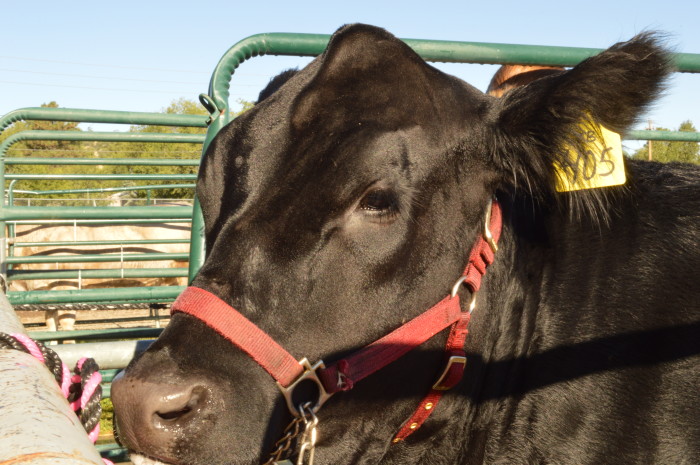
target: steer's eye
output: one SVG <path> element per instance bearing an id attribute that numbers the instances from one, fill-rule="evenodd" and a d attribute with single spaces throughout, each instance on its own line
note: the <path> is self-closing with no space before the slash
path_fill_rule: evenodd
<path id="1" fill-rule="evenodd" d="M 392 218 L 398 214 L 398 200 L 394 192 L 388 189 L 375 189 L 366 193 L 360 202 L 358 208 L 364 213 L 373 217 L 384 220 Z"/>

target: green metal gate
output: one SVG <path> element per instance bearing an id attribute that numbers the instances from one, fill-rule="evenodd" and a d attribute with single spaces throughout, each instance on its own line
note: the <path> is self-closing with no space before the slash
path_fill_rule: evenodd
<path id="1" fill-rule="evenodd" d="M 197 141 L 203 143 L 203 154 L 215 136 L 232 118 L 229 105 L 229 85 L 237 67 L 252 57 L 266 55 L 315 56 L 323 52 L 330 38 L 328 35 L 271 33 L 255 35 L 244 39 L 233 46 L 223 55 L 213 72 L 208 93 L 200 95 L 200 100 L 209 113 L 209 118 L 163 114 L 41 108 L 17 110 L 0 119 L 0 131 L 15 121 L 26 119 L 45 119 L 57 121 L 98 122 L 208 127 L 206 137 Z M 582 60 L 598 53 L 600 49 L 444 41 L 406 39 L 405 42 L 427 61 L 461 63 L 573 66 Z M 172 209 L 166 213 L 140 207 L 122 207 L 122 212 L 101 208 L 70 208 L 22 207 L 6 206 L 0 204 L 0 222 L 24 219 L 40 220 L 73 218 L 77 216 L 89 220 L 124 218 L 138 219 L 149 218 L 164 219 L 172 217 Z M 30 296 L 10 295 L 13 303 L 36 302 L 73 302 L 80 299 L 91 302 L 118 302 L 131 300 L 133 290 L 123 293 L 110 290 L 67 291 L 51 296 L 41 293 Z M 193 233 L 190 246 L 188 275 L 191 281 L 204 261 L 203 218 L 196 197 L 193 209 L 177 209 L 177 217 L 191 217 Z M 636 140 L 667 140 L 700 142 L 700 133 L 645 131 L 631 131 L 626 138 Z M 676 70 L 680 72 L 700 73 L 700 54 L 674 54 Z M 180 288 L 144 288 L 140 298 L 149 301 L 175 298 Z M 4 177 L 4 165 L 17 162 L 11 158 L 4 158 L 4 149 L 0 148 L 0 186 L 5 186 L 6 179 L 21 179 L 17 177 Z M 124 452 L 115 446 L 106 446 L 103 453 L 114 458 L 124 458 Z M 39 134 L 25 134 L 24 137 L 43 137 Z M 141 332 L 134 337 L 154 334 Z"/>

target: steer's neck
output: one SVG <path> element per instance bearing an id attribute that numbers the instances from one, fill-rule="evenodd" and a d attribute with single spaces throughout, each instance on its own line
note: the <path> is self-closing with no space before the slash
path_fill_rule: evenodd
<path id="1" fill-rule="evenodd" d="M 502 202 L 504 219 L 502 232 L 494 263 L 488 268 L 476 299 L 476 306 L 469 324 L 469 333 L 465 347 L 468 361 L 462 381 L 455 389 L 446 393 L 431 416 L 415 437 L 396 450 L 390 449 L 384 463 L 423 463 L 453 465 L 458 464 L 482 464 L 489 444 L 506 434 L 505 427 L 509 422 L 505 417 L 517 407 L 516 400 L 524 359 L 537 349 L 537 340 L 534 336 L 534 329 L 539 318 L 540 290 L 547 279 L 548 269 L 543 265 L 550 251 L 547 245 L 544 224 L 541 217 L 525 219 L 514 217 L 512 204 Z"/>
<path id="2" fill-rule="evenodd" d="M 523 378 L 526 374 L 528 357 L 539 351 L 540 338 L 538 331 L 545 327 L 548 316 L 543 310 L 544 290 L 551 281 L 551 258 L 554 251 L 549 237 L 551 233 L 546 213 L 520 208 L 503 201 L 504 205 L 503 230 L 496 259 L 485 276 L 470 324 L 467 342 L 468 366 L 461 388 L 463 411 L 457 415 L 459 427 L 451 428 L 469 439 L 453 463 L 482 463 L 489 447 L 505 439 L 509 425 L 518 407 L 518 400 L 524 393 Z M 445 438 L 447 442 L 458 439 L 449 432 Z M 464 427 L 469 431 L 465 436 Z"/>
<path id="3" fill-rule="evenodd" d="M 456 401 L 451 415 L 456 418 L 442 440 L 447 444 L 461 437 L 467 440 L 452 463 L 467 464 L 489 463 L 495 456 L 514 456 L 513 463 L 522 463 L 522 457 L 558 456 L 566 455 L 566 445 L 551 441 L 552 418 L 541 421 L 545 417 L 558 415 L 563 424 L 573 424 L 577 416 L 605 416 L 608 412 L 594 408 L 597 401 L 613 405 L 615 401 L 608 392 L 598 390 L 596 401 L 580 395 L 580 381 L 591 376 L 615 377 L 610 346 L 622 358 L 639 355 L 624 353 L 627 341 L 617 333 L 633 331 L 635 325 L 643 327 L 648 319 L 628 316 L 640 314 L 628 289 L 634 289 L 635 274 L 619 271 L 636 257 L 633 230 L 635 210 L 620 200 L 619 211 L 624 213 L 612 216 L 609 224 L 599 224 L 592 220 L 573 220 L 560 212 L 544 210 L 533 203 L 502 202 L 504 209 L 503 231 L 496 259 L 485 277 L 470 324 L 467 342 L 468 366 L 460 391 L 466 402 Z M 614 252 L 623 246 L 629 248 L 624 259 L 614 258 Z M 613 284 L 609 276 L 616 276 Z"/>

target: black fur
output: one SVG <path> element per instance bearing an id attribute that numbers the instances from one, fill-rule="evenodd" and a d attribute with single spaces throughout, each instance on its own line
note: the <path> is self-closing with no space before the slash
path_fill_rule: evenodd
<path id="1" fill-rule="evenodd" d="M 595 189 L 579 192 L 574 195 L 552 196 L 555 174 L 551 168 L 553 163 L 568 165 L 570 160 L 580 155 L 584 161 L 582 167 L 595 163 L 577 133 L 577 127 L 583 122 L 592 120 L 618 133 L 623 133 L 638 119 L 664 88 L 662 83 L 670 68 L 669 56 L 658 46 L 659 40 L 653 33 L 642 33 L 629 42 L 617 44 L 603 53 L 586 60 L 568 72 L 544 78 L 506 94 L 498 109 L 497 130 L 492 149 L 496 160 L 512 171 L 512 184 L 525 183 L 529 192 L 535 197 L 566 203 L 562 206 L 578 219 L 585 215 L 604 220 L 608 219 L 608 197 L 616 194 L 619 189 Z M 640 88 L 640 83 L 655 83 L 647 88 Z M 511 156 L 506 157 L 501 155 L 504 148 Z M 568 151 L 565 147 L 575 148 Z"/>
<path id="2" fill-rule="evenodd" d="M 270 79 L 269 83 L 267 85 L 259 94 L 256 104 L 260 103 L 271 95 L 278 90 L 285 83 L 298 72 L 298 69 L 292 68 L 281 72 L 277 75 Z"/>
<path id="3" fill-rule="evenodd" d="M 218 295 L 249 318 L 295 356 L 330 362 L 379 338 L 444 298 L 463 269 L 471 246 L 480 233 L 487 200 L 496 194 L 505 209 L 501 247 L 478 295 L 466 347 L 469 360 L 462 383 L 444 397 L 427 423 L 404 443 L 390 442 L 442 368 L 444 333 L 334 399 L 321 409 L 316 464 L 700 464 L 700 364 L 700 298 L 696 282 L 700 259 L 700 168 L 688 165 L 629 162 L 627 186 L 566 194 L 555 194 L 552 163 L 565 157 L 563 146 L 584 150 L 575 127 L 587 117 L 623 133 L 662 90 L 670 59 L 653 34 L 644 34 L 601 53 L 562 75 L 546 77 L 496 100 L 426 64 L 400 40 L 372 26 L 350 25 L 335 33 L 325 53 L 220 132 L 203 159 L 197 188 L 205 219 L 208 258 L 193 284 Z M 160 338 L 112 387 L 120 437 L 132 450 L 179 465 L 261 464 L 290 419 L 272 379 L 259 366 L 198 320 L 177 313 Z"/>

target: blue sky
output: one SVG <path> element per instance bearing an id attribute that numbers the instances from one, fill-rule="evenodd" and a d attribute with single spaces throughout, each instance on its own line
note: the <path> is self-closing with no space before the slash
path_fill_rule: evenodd
<path id="1" fill-rule="evenodd" d="M 350 2 L 318 1 L 195 1 L 125 0 L 118 2 L 36 0 L 32 2 L 2 2 L 3 42 L 0 52 L 0 114 L 54 100 L 64 107 L 138 111 L 160 111 L 180 97 L 196 100 L 198 94 L 206 92 L 211 71 L 225 51 L 236 42 L 252 34 L 264 32 L 296 32 L 331 33 L 344 23 L 361 22 L 382 26 L 398 37 L 604 48 L 648 28 L 670 33 L 670 42 L 678 52 L 700 53 L 700 2 L 683 2 L 683 8 L 656 0 L 620 1 L 515 1 L 481 2 L 433 0 L 375 1 L 355 0 Z M 647 116 L 658 126 L 675 128 L 687 118 L 700 127 L 700 75 L 675 75 L 667 95 Z M 231 101 L 239 98 L 253 101 L 270 77 L 281 69 L 306 63 L 308 59 L 265 57 L 244 62 L 232 80 Z M 446 65 L 441 67 L 484 90 L 496 67 L 483 65 Z M 114 130 L 120 127 L 92 125 L 95 130 Z"/>

